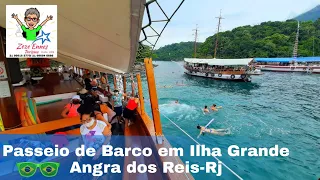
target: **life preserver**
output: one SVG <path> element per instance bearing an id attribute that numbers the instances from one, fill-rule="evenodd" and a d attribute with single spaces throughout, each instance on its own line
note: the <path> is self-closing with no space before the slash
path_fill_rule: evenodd
<path id="1" fill-rule="evenodd" d="M 235 77 L 235 75 L 233 73 L 231 76 L 231 79 L 234 79 Z"/>
<path id="2" fill-rule="evenodd" d="M 246 78 L 246 74 L 241 74 L 241 78 L 244 79 Z"/>
<path id="3" fill-rule="evenodd" d="M 211 76 L 214 77 L 216 75 L 213 73 L 211 73 Z"/>
<path id="4" fill-rule="evenodd" d="M 222 77 L 222 74 L 220 73 L 219 72 L 218 77 Z"/>
<path id="5" fill-rule="evenodd" d="M 207 76 L 205 77 L 208 77 L 208 73 L 204 74 Z"/>

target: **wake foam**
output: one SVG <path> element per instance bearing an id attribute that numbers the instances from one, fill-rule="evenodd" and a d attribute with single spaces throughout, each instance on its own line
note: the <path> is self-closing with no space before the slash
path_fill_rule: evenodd
<path id="1" fill-rule="evenodd" d="M 159 105 L 160 112 L 168 116 L 172 119 L 180 120 L 195 121 L 196 119 L 199 115 L 199 111 L 196 107 L 185 104 L 177 104 L 173 101 L 168 103 Z"/>

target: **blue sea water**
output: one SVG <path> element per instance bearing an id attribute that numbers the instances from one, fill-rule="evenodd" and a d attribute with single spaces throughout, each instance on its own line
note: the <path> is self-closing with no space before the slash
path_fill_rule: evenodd
<path id="1" fill-rule="evenodd" d="M 230 128 L 232 134 L 228 136 L 220 136 L 208 135 L 202 136 L 197 140 L 209 147 L 218 147 L 222 149 L 223 156 L 218 158 L 221 160 L 244 179 L 318 179 L 320 175 L 320 75 L 311 74 L 266 72 L 263 76 L 254 76 L 251 83 L 220 81 L 198 77 L 191 77 L 184 74 L 182 63 L 157 61 L 158 67 L 154 68 L 163 130 L 165 135 L 174 147 L 183 147 L 187 150 L 191 144 L 195 144 L 192 140 L 170 122 L 163 115 L 167 116 L 193 137 L 196 138 L 200 131 L 195 127 L 199 124 L 204 125 L 213 118 L 216 120 L 209 126 L 213 128 Z M 229 157 L 226 149 L 231 145 L 237 145 L 241 147 L 272 147 L 276 144 L 289 149 L 291 154 L 287 157 Z M 213 174 L 199 173 L 193 175 L 195 179 L 237 179 L 224 167 L 222 177 L 217 177 Z M 211 157 L 192 157 L 185 155 L 180 159 L 203 165 L 207 161 L 216 161 Z M 204 115 L 201 110 L 206 104 L 209 108 L 213 103 L 223 107 L 220 111 Z M 147 95 L 147 85 L 144 80 L 143 88 L 145 92 L 146 108 L 147 112 L 151 116 L 150 104 Z M 188 86 L 174 86 L 177 82 L 186 84 Z M 174 100 L 179 100 L 180 104 L 174 104 Z M 172 88 L 162 88 L 166 85 Z"/>

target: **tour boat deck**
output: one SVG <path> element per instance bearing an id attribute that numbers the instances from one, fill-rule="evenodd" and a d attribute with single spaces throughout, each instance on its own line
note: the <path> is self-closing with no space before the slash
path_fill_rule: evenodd
<path id="1" fill-rule="evenodd" d="M 70 103 L 70 99 L 65 99 L 60 101 L 48 104 L 37 106 L 38 115 L 40 119 L 41 122 L 46 122 L 60 119 L 64 118 L 61 115 L 61 113 L 64 107 L 69 103 Z"/>
<path id="2" fill-rule="evenodd" d="M 46 96 L 50 95 L 67 93 L 74 92 L 78 89 L 84 88 L 83 87 L 80 83 L 75 80 L 65 81 L 61 80 L 61 77 L 56 73 L 49 73 L 51 74 L 46 74 L 42 80 L 40 80 L 40 83 L 35 85 L 28 85 L 23 87 L 27 88 L 27 89 L 32 92 L 32 97 L 37 97 Z M 19 87 L 18 87 L 14 89 L 16 90 L 15 91 L 19 89 Z"/>

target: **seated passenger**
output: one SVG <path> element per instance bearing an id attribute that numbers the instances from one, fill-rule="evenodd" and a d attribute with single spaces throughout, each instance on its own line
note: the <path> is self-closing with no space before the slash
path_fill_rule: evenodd
<path id="1" fill-rule="evenodd" d="M 80 157 L 78 157 L 78 161 L 90 162 L 93 163 L 92 160 L 95 160 L 100 159 L 100 161 L 104 160 L 100 158 L 102 151 L 102 146 L 107 144 L 110 143 L 111 136 L 110 125 L 108 125 L 104 122 L 98 120 L 93 111 L 90 111 L 90 109 L 86 109 L 86 111 L 81 113 L 80 120 L 81 120 L 80 133 L 82 136 L 80 143 L 85 145 L 85 148 L 89 148 L 89 147 L 93 148 L 97 151 L 96 152 L 94 157 L 85 156 L 84 158 Z"/>
<path id="2" fill-rule="evenodd" d="M 67 104 L 64 108 L 64 109 L 61 114 L 62 117 L 67 118 L 75 117 L 79 115 L 79 113 L 77 111 L 80 106 L 80 104 L 81 100 L 79 95 L 74 95 L 71 100 L 71 103 Z"/>
<path id="3" fill-rule="evenodd" d="M 69 81 L 70 79 L 70 74 L 66 71 L 65 70 L 63 74 L 63 78 L 65 81 Z"/>

